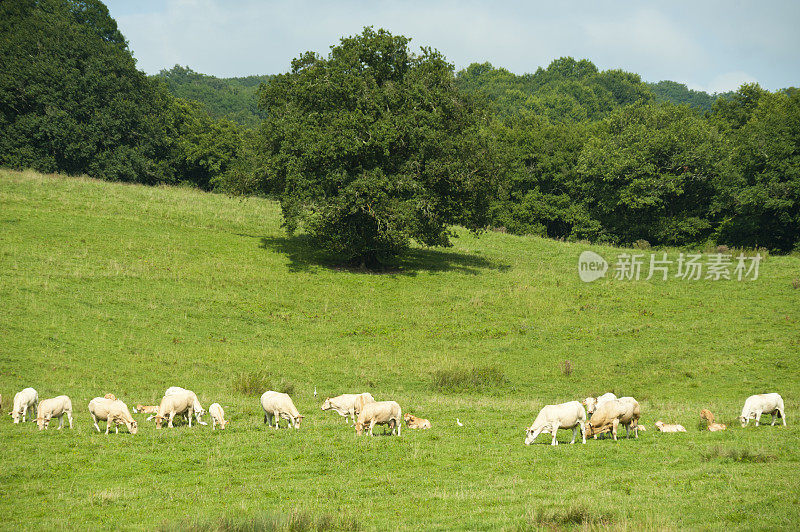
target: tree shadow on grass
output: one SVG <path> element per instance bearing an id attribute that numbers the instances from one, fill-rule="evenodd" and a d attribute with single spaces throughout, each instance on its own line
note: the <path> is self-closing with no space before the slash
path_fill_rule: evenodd
<path id="1" fill-rule="evenodd" d="M 290 262 L 288 267 L 290 272 L 312 272 L 312 266 L 319 266 L 333 270 L 380 275 L 417 275 L 419 271 L 436 272 L 458 272 L 473 275 L 479 274 L 481 270 L 507 271 L 510 266 L 477 255 L 428 249 L 413 248 L 400 257 L 392 264 L 378 270 L 348 265 L 335 255 L 320 249 L 305 235 L 289 237 L 262 237 L 259 247 L 283 254 L 289 258 Z"/>

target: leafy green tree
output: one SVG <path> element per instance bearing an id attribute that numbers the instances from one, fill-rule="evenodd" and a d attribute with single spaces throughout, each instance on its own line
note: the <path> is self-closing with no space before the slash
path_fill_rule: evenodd
<path id="1" fill-rule="evenodd" d="M 104 5 L 96 0 L 14 0 L 0 3 L 0 108 L 0 165 L 77 174 L 83 173 L 108 179 L 152 183 L 173 180 L 172 172 L 168 165 L 171 142 L 171 99 L 164 88 L 138 71 L 125 41 Z"/>
<path id="2" fill-rule="evenodd" d="M 714 226 L 711 205 L 721 152 L 721 140 L 718 130 L 687 107 L 662 103 L 636 105 L 623 108 L 610 115 L 583 148 L 578 163 L 580 197 L 593 218 L 602 224 L 602 232 L 596 237 L 614 242 L 631 243 L 641 238 L 655 244 L 684 245 L 702 241 L 712 233 Z"/>
<path id="3" fill-rule="evenodd" d="M 241 141 L 239 127 L 231 121 L 213 119 L 201 103 L 178 99 L 175 103 L 175 125 L 176 137 L 173 149 L 172 164 L 176 176 L 182 181 L 187 182 L 204 189 L 210 189 L 219 177 L 228 171 L 238 156 Z"/>
<path id="4" fill-rule="evenodd" d="M 256 182 L 259 192 L 279 194 L 287 230 L 293 231 L 301 225 L 322 246 L 352 262 L 374 267 L 403 252 L 413 240 L 424 245 L 449 246 L 448 224 L 459 223 L 475 229 L 485 226 L 491 185 L 481 161 L 485 148 L 478 134 L 479 109 L 456 89 L 452 66 L 436 51 L 423 47 L 419 56 L 408 50 L 409 39 L 366 27 L 361 34 L 341 39 L 325 59 L 309 51 L 292 61 L 291 72 L 275 76 L 261 91 L 261 103 L 268 116 L 263 129 L 264 177 Z"/>
<path id="5" fill-rule="evenodd" d="M 738 127 L 730 133 L 730 146 L 731 156 L 726 162 L 725 171 L 718 180 L 714 209 L 724 217 L 719 227 L 717 237 L 719 241 L 736 246 L 764 246 L 777 251 L 789 251 L 800 247 L 800 91 L 764 93 L 753 86 L 744 86 L 733 100 L 740 105 L 725 110 L 732 118 L 726 118 Z"/>
<path id="6" fill-rule="evenodd" d="M 655 96 L 656 100 L 660 102 L 664 101 L 679 105 L 685 104 L 702 112 L 710 112 L 715 102 L 719 99 L 723 99 L 731 97 L 733 93 L 709 94 L 703 91 L 699 91 L 690 89 L 684 84 L 673 81 L 665 80 L 656 83 L 647 83 L 648 86 Z"/>

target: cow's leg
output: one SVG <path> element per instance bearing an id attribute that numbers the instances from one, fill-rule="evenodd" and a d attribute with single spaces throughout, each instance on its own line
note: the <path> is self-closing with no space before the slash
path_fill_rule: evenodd
<path id="1" fill-rule="evenodd" d="M 189 408 L 187 412 L 188 416 L 188 425 L 191 429 L 192 423 L 193 409 L 191 408 Z"/>
<path id="2" fill-rule="evenodd" d="M 91 414 L 93 419 L 94 426 L 99 433 L 100 431 L 100 429 L 97 422 L 97 419 L 94 414 Z"/>
<path id="3" fill-rule="evenodd" d="M 279 423 L 280 417 L 279 412 L 275 411 L 273 414 L 273 418 L 275 421 L 275 428 L 276 430 L 279 429 Z"/>
<path id="4" fill-rule="evenodd" d="M 770 413 L 771 417 L 771 426 L 774 426 L 776 421 L 776 411 L 774 411 Z"/>
<path id="5" fill-rule="evenodd" d="M 582 443 L 585 444 L 586 444 L 585 428 L 585 424 L 583 421 L 579 421 L 579 425 L 582 437 Z"/>
<path id="6" fill-rule="evenodd" d="M 573 433 L 573 436 L 571 442 L 570 440 L 570 444 L 574 444 L 577 434 L 578 427 L 577 425 L 572 429 Z"/>
<path id="7" fill-rule="evenodd" d="M 758 427 L 759 425 L 761 414 L 761 412 L 757 412 L 755 416 L 755 426 Z"/>
<path id="8" fill-rule="evenodd" d="M 558 445 L 557 436 L 557 434 L 559 426 L 559 422 L 557 421 L 552 424 L 551 428 L 553 437 L 552 440 L 551 445 L 555 446 Z"/>
<path id="9" fill-rule="evenodd" d="M 106 435 L 108 435 L 110 430 L 110 425 L 112 422 L 112 420 L 110 416 L 106 418 Z"/>
<path id="10" fill-rule="evenodd" d="M 617 430 L 619 422 L 619 420 L 618 419 L 614 419 L 612 423 L 612 432 L 613 440 L 617 442 Z"/>
<path id="11" fill-rule="evenodd" d="M 783 409 L 780 409 L 779 411 L 780 417 L 782 421 L 783 426 L 786 426 L 785 414 Z"/>
<path id="12" fill-rule="evenodd" d="M 64 417 L 63 412 L 62 414 L 59 418 L 59 425 L 57 430 L 61 430 L 63 427 L 63 423 Z"/>
<path id="13" fill-rule="evenodd" d="M 369 429 L 371 437 L 372 436 L 374 436 L 373 429 L 376 423 L 375 424 L 375 420 L 371 420 L 373 421 L 370 421 L 370 429 Z"/>
<path id="14" fill-rule="evenodd" d="M 635 421 L 634 428 L 635 439 L 638 439 L 638 422 Z"/>
<path id="15" fill-rule="evenodd" d="M 168 429 L 169 428 L 174 428 L 174 426 L 173 421 L 176 414 L 174 410 L 169 413 Z"/>
<path id="16" fill-rule="evenodd" d="M 73 427 L 73 423 L 72 412 L 68 410 L 66 414 L 68 419 L 69 424 L 69 428 L 72 429 Z"/>
<path id="17" fill-rule="evenodd" d="M 397 427 L 397 436 L 399 437 L 401 434 L 401 430 L 402 420 L 400 419 L 399 421 L 398 419 L 396 423 Z"/>

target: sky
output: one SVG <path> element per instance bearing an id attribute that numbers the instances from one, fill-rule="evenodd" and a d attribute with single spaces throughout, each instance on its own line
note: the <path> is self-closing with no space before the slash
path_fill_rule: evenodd
<path id="1" fill-rule="evenodd" d="M 645 81 L 673 80 L 710 93 L 735 90 L 744 82 L 757 82 L 769 90 L 800 85 L 800 30 L 800 2 L 795 0 L 745 1 L 581 1 L 463 1 L 301 0 L 297 1 L 219 0 L 105 0 L 110 11 L 129 43 L 139 68 L 150 75 L 179 64 L 205 74 L 228 77 L 287 72 L 292 59 L 309 50 L 325 55 L 343 36 L 359 34 L 365 25 L 410 37 L 413 50 L 425 45 L 440 50 L 459 70 L 474 62 L 487 62 L 519 74 L 533 72 L 562 56 L 591 60 L 601 69 L 619 69 L 640 74 Z"/>

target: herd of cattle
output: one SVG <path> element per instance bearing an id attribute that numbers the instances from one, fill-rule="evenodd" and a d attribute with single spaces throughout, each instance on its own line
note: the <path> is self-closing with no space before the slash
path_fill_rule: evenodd
<path id="1" fill-rule="evenodd" d="M 411 428 L 431 428 L 430 422 L 407 413 L 403 418 L 399 404 L 394 401 L 376 401 L 370 393 L 346 394 L 325 400 L 321 407 L 323 411 L 335 411 L 346 419 L 350 416 L 359 436 L 366 428 L 372 436 L 375 425 L 387 425 L 392 434 L 400 435 L 402 419 Z M 40 430 L 47 429 L 51 420 L 55 418 L 59 420 L 58 430 L 62 428 L 65 416 L 71 429 L 73 424 L 71 399 L 65 395 L 39 401 L 38 394 L 34 388 L 26 388 L 15 395 L 11 414 L 14 423 L 25 422 L 28 416 L 35 419 Z M 205 412 L 195 392 L 179 387 L 170 387 L 166 391 L 158 406 L 137 404 L 132 413 L 150 414 L 146 421 L 154 419 L 156 428 L 161 430 L 164 420 L 171 429 L 176 416 L 184 416 L 190 428 L 193 416 L 199 424 L 208 425 L 201 419 Z M 100 432 L 98 421 L 106 421 L 106 435 L 113 425 L 117 434 L 121 425 L 125 425 L 131 434 L 138 433 L 138 424 L 125 403 L 110 393 L 102 397 L 96 397 L 89 402 L 88 409 L 92 417 L 95 429 Z M 259 399 L 264 413 L 264 423 L 279 429 L 279 420 L 286 419 L 289 426 L 299 429 L 303 417 L 288 394 L 275 391 L 266 391 Z M 208 411 L 212 421 L 212 430 L 218 425 L 224 430 L 227 424 L 223 408 L 219 403 L 213 403 Z M 2 408 L 2 396 L 0 396 L 0 408 Z"/>
<path id="2" fill-rule="evenodd" d="M 617 398 L 612 392 L 596 397 L 589 397 L 584 400 L 544 406 L 526 432 L 525 444 L 530 446 L 541 433 L 552 434 L 552 445 L 558 445 L 556 437 L 559 429 L 572 429 L 574 444 L 579 428 L 585 445 L 588 437 L 610 432 L 615 441 L 619 425 L 623 425 L 629 438 L 631 430 L 638 439 L 640 412 L 640 404 L 632 397 Z M 359 436 L 366 428 L 372 436 L 375 425 L 386 425 L 392 434 L 400 435 L 402 420 L 410 428 L 431 429 L 431 422 L 408 413 L 403 416 L 399 404 L 394 401 L 376 401 L 370 393 L 346 394 L 326 399 L 321 406 L 322 411 L 334 411 L 344 417 L 346 424 L 349 416 Z M 154 419 L 156 428 L 161 430 L 164 420 L 171 429 L 176 416 L 184 416 L 191 428 L 193 416 L 199 424 L 208 425 L 201 420 L 205 412 L 195 392 L 179 387 L 169 387 L 159 405 L 136 405 L 132 413 L 150 414 L 147 420 Z M 72 429 L 72 403 L 69 397 L 64 395 L 40 401 L 34 388 L 26 388 L 15 395 L 11 414 L 15 423 L 25 422 L 29 412 L 34 415 L 40 430 L 47 429 L 52 418 L 59 418 L 59 430 L 63 427 L 64 415 Z M 100 432 L 98 421 L 106 421 L 106 435 L 112 425 L 118 433 L 120 425 L 125 425 L 131 434 L 137 434 L 138 426 L 126 404 L 110 393 L 90 400 L 88 407 L 96 430 Z M 288 420 L 288 426 L 299 429 L 302 417 L 288 394 L 275 391 L 267 391 L 260 398 L 265 423 L 278 429 L 280 419 Z M 763 414 L 771 414 L 773 426 L 778 418 L 786 425 L 783 398 L 777 393 L 752 395 L 746 399 L 739 420 L 743 428 L 754 418 L 757 427 Z M 214 431 L 217 425 L 224 430 L 227 424 L 223 408 L 214 402 L 208 409 Z M 715 422 L 713 414 L 705 409 L 700 412 L 710 431 L 726 430 L 726 426 Z M 656 421 L 656 428 L 662 432 L 687 432 L 683 426 Z"/>

